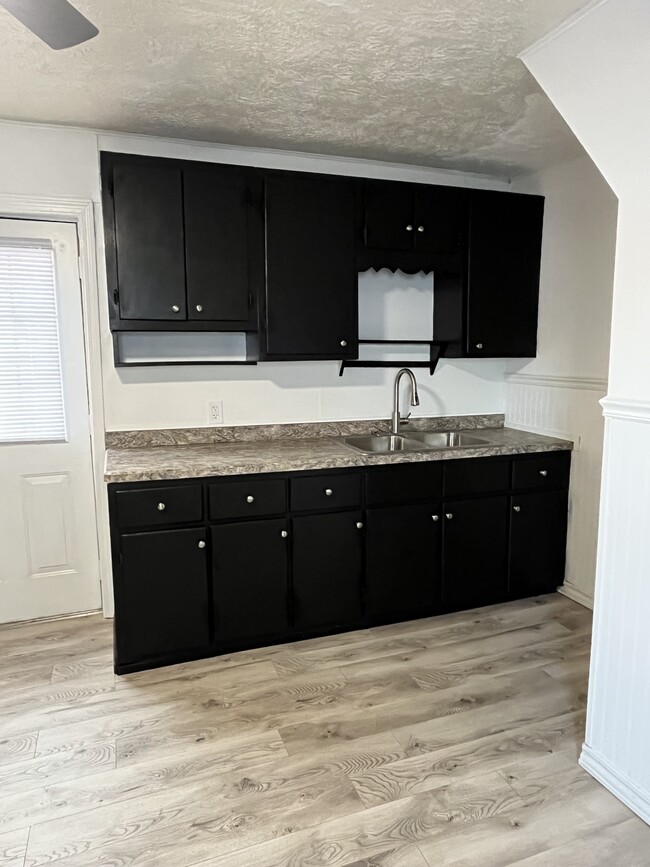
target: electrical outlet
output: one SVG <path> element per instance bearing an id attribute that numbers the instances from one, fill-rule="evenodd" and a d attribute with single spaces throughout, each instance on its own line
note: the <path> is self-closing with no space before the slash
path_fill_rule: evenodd
<path id="1" fill-rule="evenodd" d="M 223 401 L 216 401 L 209 404 L 209 421 L 213 424 L 223 424 Z"/>

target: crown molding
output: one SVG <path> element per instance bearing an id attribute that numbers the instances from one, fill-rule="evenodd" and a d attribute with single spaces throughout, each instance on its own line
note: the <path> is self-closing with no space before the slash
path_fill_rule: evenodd
<path id="1" fill-rule="evenodd" d="M 607 392 L 607 380 L 599 378 L 561 376 L 520 373 L 507 375 L 506 382 L 510 384 L 515 384 L 533 386 L 590 390 Z"/>
<path id="2" fill-rule="evenodd" d="M 543 48 L 554 41 L 563 34 L 573 28 L 577 23 L 600 7 L 604 5 L 610 0 L 592 0 L 588 4 L 568 17 L 550 32 L 539 39 L 526 48 L 517 55 L 520 60 L 527 65 L 527 60 L 537 53 Z"/>

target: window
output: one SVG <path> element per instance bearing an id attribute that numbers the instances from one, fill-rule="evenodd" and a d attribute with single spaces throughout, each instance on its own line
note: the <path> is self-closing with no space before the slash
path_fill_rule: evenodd
<path id="1" fill-rule="evenodd" d="M 0 443 L 17 443 L 41 441 L 61 441 L 66 439 L 66 433 L 56 296 L 55 264 L 51 243 L 43 241 L 34 242 L 0 238 Z"/>

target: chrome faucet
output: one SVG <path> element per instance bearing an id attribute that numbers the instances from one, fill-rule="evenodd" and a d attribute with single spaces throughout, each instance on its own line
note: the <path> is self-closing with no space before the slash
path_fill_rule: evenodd
<path id="1" fill-rule="evenodd" d="M 394 385 L 394 400 L 392 418 L 392 435 L 399 435 L 401 418 L 399 404 L 400 397 L 399 388 L 402 376 L 406 374 L 410 378 L 411 390 L 411 395 L 410 406 L 419 406 L 419 399 L 416 379 L 412 371 L 407 368 L 401 368 L 396 375 Z"/>

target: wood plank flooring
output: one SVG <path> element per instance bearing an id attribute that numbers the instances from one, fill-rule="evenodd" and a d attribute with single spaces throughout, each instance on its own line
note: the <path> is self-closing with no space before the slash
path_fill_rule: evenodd
<path id="1" fill-rule="evenodd" d="M 576 765 L 583 738 L 591 614 L 559 594 L 468 612 L 246 652 L 122 677 L 112 675 L 111 625 L 97 616 L 1 628 L 0 642 L 0 867 L 145 867 L 474 867 L 632 867 L 650 864 L 650 829 Z"/>

